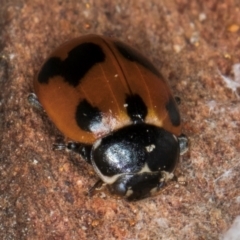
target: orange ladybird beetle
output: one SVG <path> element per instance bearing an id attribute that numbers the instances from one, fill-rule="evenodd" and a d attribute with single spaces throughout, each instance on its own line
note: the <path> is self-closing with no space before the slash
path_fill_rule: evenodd
<path id="1" fill-rule="evenodd" d="M 96 35 L 87 35 L 68 41 L 56 49 L 48 58 L 43 65 L 34 81 L 34 88 L 37 98 L 49 117 L 63 134 L 75 142 L 63 145 L 67 148 L 80 154 L 94 169 L 100 180 L 96 186 L 106 185 L 110 192 L 130 200 L 135 200 L 150 196 L 154 192 L 162 188 L 168 180 L 173 178 L 173 172 L 181 154 L 187 150 L 187 138 L 181 132 L 181 125 L 180 116 L 176 102 L 167 83 L 153 64 L 136 50 L 118 40 Z"/>

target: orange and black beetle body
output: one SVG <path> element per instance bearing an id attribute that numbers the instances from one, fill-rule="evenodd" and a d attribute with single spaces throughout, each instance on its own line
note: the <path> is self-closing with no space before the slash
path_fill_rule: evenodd
<path id="1" fill-rule="evenodd" d="M 168 179 L 168 173 L 172 173 L 178 161 L 180 153 L 185 151 L 187 142 L 185 137 L 182 137 L 180 115 L 176 103 L 166 82 L 153 64 L 134 49 L 117 40 L 95 35 L 87 35 L 67 42 L 56 49 L 45 62 L 34 81 L 34 89 L 38 99 L 48 115 L 62 133 L 77 143 L 68 145 L 71 150 L 78 152 L 91 164 L 103 183 L 105 183 L 113 193 L 130 199 L 138 199 L 148 196 L 154 190 L 160 189 Z"/>

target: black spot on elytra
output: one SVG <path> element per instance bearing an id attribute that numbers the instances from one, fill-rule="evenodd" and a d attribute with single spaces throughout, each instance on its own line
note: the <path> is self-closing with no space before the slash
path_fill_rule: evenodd
<path id="1" fill-rule="evenodd" d="M 81 101 L 77 107 L 76 113 L 75 115 L 78 126 L 82 129 L 89 132 L 94 132 L 95 129 L 97 129 L 99 124 L 101 123 L 102 119 L 101 111 L 96 107 L 93 107 L 88 101 L 84 99 L 85 100 Z"/>
<path id="2" fill-rule="evenodd" d="M 175 102 L 173 98 L 171 97 L 166 105 L 166 108 L 168 112 L 168 114 L 172 124 L 175 126 L 179 126 L 180 124 L 180 115 Z"/>
<path id="3" fill-rule="evenodd" d="M 61 69 L 62 63 L 61 59 L 56 57 L 52 57 L 44 64 L 40 72 L 39 71 L 38 80 L 41 83 L 48 83 L 49 78 L 54 77 L 52 76 L 60 75 L 61 73 Z"/>
<path id="4" fill-rule="evenodd" d="M 160 78 L 162 78 L 162 76 L 153 64 L 146 58 L 140 53 L 134 49 L 127 45 L 121 42 L 117 41 L 114 42 L 114 43 L 116 47 L 122 56 L 129 60 L 130 61 L 135 62 L 141 65 L 147 69 Z"/>
<path id="5" fill-rule="evenodd" d="M 103 51 L 100 46 L 90 42 L 88 43 L 84 43 L 77 46 L 70 51 L 69 50 L 68 57 L 63 61 L 57 57 L 53 57 L 46 61 L 41 70 L 38 76 L 38 81 L 41 83 L 48 83 L 50 78 L 54 76 L 58 76 L 59 75 L 63 77 L 66 82 L 75 87 L 79 84 L 81 80 L 88 71 L 96 64 L 105 61 L 105 55 Z"/>
<path id="6" fill-rule="evenodd" d="M 127 109 L 127 113 L 130 118 L 133 122 L 134 123 L 144 122 L 145 118 L 147 115 L 147 107 L 142 99 L 138 94 L 133 94 L 135 95 L 127 95 L 125 102 L 127 106 L 126 109 Z"/>

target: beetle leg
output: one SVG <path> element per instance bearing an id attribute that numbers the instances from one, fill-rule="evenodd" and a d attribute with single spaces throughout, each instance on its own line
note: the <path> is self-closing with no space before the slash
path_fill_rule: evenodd
<path id="1" fill-rule="evenodd" d="M 177 96 L 174 97 L 177 104 L 178 105 L 182 104 L 181 103 L 181 98 Z"/>
<path id="2" fill-rule="evenodd" d="M 37 96 L 35 95 L 37 94 L 31 93 L 29 94 L 27 99 L 28 99 L 29 104 L 38 109 L 43 110 L 43 108 L 39 101 L 38 100 Z"/>
<path id="3" fill-rule="evenodd" d="M 185 154 L 188 150 L 188 139 L 186 135 L 182 134 L 178 137 L 180 150 L 180 155 L 181 155 Z"/>
<path id="4" fill-rule="evenodd" d="M 97 191 L 101 191 L 106 185 L 100 178 L 89 190 L 88 193 L 89 197 L 92 197 Z"/>
<path id="5" fill-rule="evenodd" d="M 57 143 L 53 144 L 53 150 L 63 150 L 72 151 L 81 155 L 81 156 L 87 163 L 91 164 L 90 154 L 91 154 L 92 145 L 88 145 L 75 142 L 69 142 L 67 143 Z"/>

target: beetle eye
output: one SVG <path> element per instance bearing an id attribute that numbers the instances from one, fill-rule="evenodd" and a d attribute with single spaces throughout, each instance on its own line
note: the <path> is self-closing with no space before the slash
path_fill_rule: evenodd
<path id="1" fill-rule="evenodd" d="M 123 196 L 122 197 L 126 195 L 127 188 L 126 186 L 126 182 L 117 181 L 117 183 L 116 181 L 113 185 L 109 185 L 109 191 L 113 194 L 115 194 L 119 196 Z"/>

